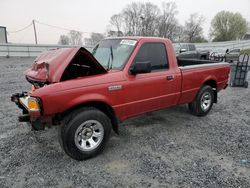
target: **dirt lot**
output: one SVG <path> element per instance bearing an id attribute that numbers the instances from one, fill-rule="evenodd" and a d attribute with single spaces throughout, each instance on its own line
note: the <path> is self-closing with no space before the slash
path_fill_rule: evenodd
<path id="1" fill-rule="evenodd" d="M 240 88 L 229 88 L 219 94 L 219 101 L 207 116 L 201 118 L 190 115 L 185 105 L 152 113 L 124 122 L 120 127 L 120 135 L 112 135 L 104 153 L 95 158 L 81 162 L 70 159 L 60 148 L 57 137 L 57 126 L 48 130 L 39 132 L 32 132 L 26 124 L 16 122 L 20 111 L 10 100 L 10 95 L 16 92 L 28 90 L 30 86 L 25 80 L 22 73 L 32 62 L 33 58 L 0 58 L 0 91 L 1 95 L 0 116 L 1 120 L 0 131 L 0 187 L 100 187 L 206 187 L 250 187 L 250 89 Z"/>

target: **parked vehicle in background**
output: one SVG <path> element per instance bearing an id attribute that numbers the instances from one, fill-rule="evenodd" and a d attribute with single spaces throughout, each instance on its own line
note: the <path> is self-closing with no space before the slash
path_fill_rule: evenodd
<path id="1" fill-rule="evenodd" d="M 240 53 L 240 49 L 233 49 L 231 50 L 227 49 L 227 50 L 220 48 L 216 49 L 213 49 L 210 53 L 209 59 L 212 60 L 219 61 L 223 61 L 231 63 L 231 62 L 238 61 L 239 59 Z"/>
<path id="2" fill-rule="evenodd" d="M 216 49 L 212 49 L 210 52 L 209 59 L 213 61 L 225 61 L 225 56 L 226 50 L 222 48 L 214 48 Z"/>
<path id="3" fill-rule="evenodd" d="M 13 94 L 11 100 L 22 109 L 22 114 L 18 120 L 30 123 L 35 130 L 42 130 L 49 125 L 60 125 L 60 142 L 65 152 L 71 157 L 78 160 L 82 160 L 96 156 L 102 151 L 109 138 L 111 130 L 118 132 L 118 123 L 127 119 L 144 113 L 182 104 L 187 104 L 192 114 L 205 117 L 217 101 L 218 92 L 227 87 L 230 68 L 228 63 L 205 60 L 176 59 L 171 41 L 167 39 L 146 37 L 125 37 L 123 38 L 111 38 L 100 41 L 93 50 L 92 54 L 83 48 L 68 48 L 46 51 L 35 60 L 31 68 L 25 72 L 26 78 L 32 85 L 32 91 L 28 92 Z"/>
<path id="4" fill-rule="evenodd" d="M 190 43 L 173 43 L 176 55 L 176 57 L 184 59 L 195 59 L 208 60 L 209 58 L 209 51 L 200 51 L 196 50 L 196 46 L 194 44 Z"/>
<path id="5" fill-rule="evenodd" d="M 232 62 L 240 60 L 239 59 L 240 53 L 240 49 L 234 49 L 230 50 L 227 50 L 225 56 L 225 61 L 228 62 Z"/>

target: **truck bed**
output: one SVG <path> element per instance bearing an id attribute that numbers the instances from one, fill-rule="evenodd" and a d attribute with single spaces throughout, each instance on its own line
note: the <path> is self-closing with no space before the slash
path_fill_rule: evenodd
<path id="1" fill-rule="evenodd" d="M 177 58 L 178 67 L 180 68 L 182 76 L 182 93 L 181 98 L 179 102 L 179 104 L 183 104 L 188 103 L 193 100 L 200 88 L 204 83 L 206 80 L 210 80 L 210 85 L 214 85 L 214 89 L 215 88 L 219 91 L 225 87 L 227 83 L 228 79 L 229 68 L 229 64 L 225 62 L 222 62 L 207 60 L 182 59 Z M 221 73 L 225 73 L 226 74 L 221 74 Z"/>
<path id="2" fill-rule="evenodd" d="M 183 67 L 196 65 L 211 64 L 217 64 L 222 62 L 208 60 L 204 60 L 190 59 L 177 58 L 177 63 L 179 67 Z"/>

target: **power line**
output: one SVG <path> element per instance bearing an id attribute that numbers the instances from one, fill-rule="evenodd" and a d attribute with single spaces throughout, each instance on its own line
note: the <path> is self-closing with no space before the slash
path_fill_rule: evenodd
<path id="1" fill-rule="evenodd" d="M 36 23 L 50 27 L 51 27 L 62 30 L 71 31 L 73 30 L 76 31 L 83 33 L 89 34 L 92 32 L 85 32 L 73 29 L 66 28 L 62 27 L 49 24 L 35 20 L 33 21 L 36 22 Z M 20 32 L 28 28 L 33 25 L 32 21 L 31 23 L 23 28 L 22 28 L 18 30 L 12 31 L 8 31 L 8 33 L 15 33 Z"/>
<path id="2" fill-rule="evenodd" d="M 18 33 L 20 34 L 16 36 L 18 40 L 18 44 L 19 43 L 23 42 L 25 37 L 27 34 L 28 30 L 24 30 L 22 33 Z"/>
<path id="3" fill-rule="evenodd" d="M 20 29 L 15 31 L 8 31 L 8 33 L 15 33 L 20 32 L 24 30 L 25 30 L 33 25 L 34 28 L 35 42 L 37 45 L 37 40 L 36 27 L 35 23 L 36 23 L 50 27 L 51 27 L 62 30 L 70 31 L 74 30 L 73 31 L 81 32 L 79 33 L 91 34 L 91 32 L 85 32 L 77 30 L 65 28 L 63 27 L 53 25 L 41 22 L 36 20 L 32 20 L 32 22 L 28 25 L 23 28 Z"/>
<path id="4" fill-rule="evenodd" d="M 35 20 L 34 21 L 36 22 L 42 25 L 43 25 L 55 28 L 68 31 L 73 31 L 71 30 L 77 31 L 83 33 L 87 33 L 88 34 L 92 32 L 84 32 L 72 29 L 70 29 L 62 27 L 49 24 L 45 23 Z"/>
<path id="5" fill-rule="evenodd" d="M 36 22 L 43 25 L 56 28 L 58 29 L 70 31 L 70 29 L 65 28 L 61 27 L 48 24 L 40 22 L 41 21 L 33 20 Z"/>
<path id="6" fill-rule="evenodd" d="M 30 24 L 21 29 L 14 31 L 8 31 L 8 33 L 16 33 L 24 30 L 30 27 L 31 25 L 32 27 L 32 23 L 30 23 Z"/>

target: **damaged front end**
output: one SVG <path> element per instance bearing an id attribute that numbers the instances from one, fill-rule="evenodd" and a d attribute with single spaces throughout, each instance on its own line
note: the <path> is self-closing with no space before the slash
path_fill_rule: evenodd
<path id="1" fill-rule="evenodd" d="M 98 62 L 90 52 L 85 49 L 86 48 L 80 47 L 82 48 L 68 48 L 58 49 L 46 51 L 36 58 L 31 68 L 27 69 L 24 73 L 28 81 L 36 87 L 42 87 L 45 85 L 73 79 L 81 77 L 89 76 L 103 73 L 107 72 L 103 66 Z"/>
<path id="2" fill-rule="evenodd" d="M 43 111 L 42 97 L 38 96 L 34 97 L 35 91 L 41 90 L 48 85 L 52 85 L 56 83 L 88 76 L 100 74 L 103 74 L 107 72 L 101 64 L 95 59 L 91 53 L 84 48 L 66 48 L 50 50 L 44 52 L 34 60 L 34 62 L 31 67 L 24 72 L 25 76 L 27 80 L 32 86 L 30 92 L 15 93 L 11 97 L 11 101 L 15 103 L 22 111 L 22 115 L 17 118 L 21 122 L 27 122 L 32 125 L 34 130 L 43 130 L 47 124 L 50 127 L 53 124 L 57 124 L 57 118 L 55 113 L 53 117 L 44 115 Z"/>
<path id="3" fill-rule="evenodd" d="M 22 115 L 18 116 L 18 121 L 21 122 L 26 122 L 31 125 L 33 130 L 44 130 L 45 127 L 40 120 L 39 120 L 42 113 L 42 104 L 40 99 L 39 98 L 31 97 L 27 92 L 23 92 L 21 93 L 16 93 L 11 96 L 11 101 L 15 103 L 22 111 Z"/>

